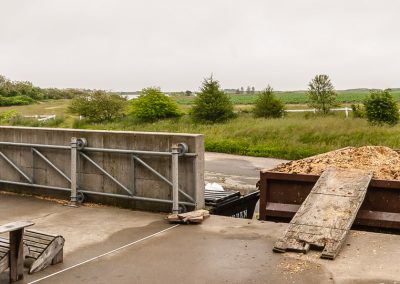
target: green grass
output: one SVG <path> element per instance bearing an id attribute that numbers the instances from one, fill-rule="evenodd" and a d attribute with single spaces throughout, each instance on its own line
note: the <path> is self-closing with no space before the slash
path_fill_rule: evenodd
<path id="1" fill-rule="evenodd" d="M 237 117 L 225 123 L 215 124 L 196 124 L 187 116 L 177 119 L 162 120 L 154 123 L 142 123 L 130 117 L 125 118 L 115 122 L 100 124 L 90 124 L 83 121 L 73 121 L 77 118 L 67 114 L 68 100 L 59 101 L 49 101 L 34 105 L 10 107 L 0 107 L 0 113 L 6 110 L 15 109 L 23 115 L 46 114 L 55 114 L 66 119 L 59 123 L 51 122 L 47 125 L 29 123 L 24 125 L 56 127 L 73 127 L 87 129 L 173 132 L 184 133 L 201 133 L 205 135 L 205 149 L 209 151 L 265 157 L 271 157 L 289 159 L 297 159 L 348 146 L 382 145 L 394 148 L 400 148 L 400 125 L 392 127 L 386 126 L 370 126 L 365 119 L 350 118 L 345 119 L 343 111 L 327 116 L 315 116 L 314 114 L 292 113 L 281 119 L 255 119 L 248 111 L 251 105 L 235 105 L 236 110 L 242 110 Z"/>
<path id="2" fill-rule="evenodd" d="M 127 118 L 121 121 L 107 124 L 86 124 L 82 122 L 74 126 L 80 128 L 143 131 L 155 131 L 189 133 L 205 133 L 205 149 L 210 151 L 255 156 L 291 159 L 297 159 L 348 146 L 383 145 L 395 148 L 400 148 L 400 126 L 390 127 L 386 126 L 380 127 L 369 125 L 365 120 L 352 118 L 346 119 L 341 115 L 335 115 L 324 117 L 318 116 L 306 120 L 302 114 L 294 114 L 282 119 L 256 119 L 246 113 L 226 123 L 213 125 L 195 124 L 187 117 L 144 124 L 137 122 L 133 119 Z"/>
<path id="3" fill-rule="evenodd" d="M 338 103 L 361 103 L 365 97 L 369 95 L 369 90 L 360 89 L 358 90 L 348 90 L 338 91 L 338 95 L 337 100 Z M 285 104 L 307 104 L 308 98 L 305 91 L 301 91 L 281 92 L 276 92 L 277 97 L 281 99 Z M 240 95 L 236 94 L 229 94 L 230 97 L 233 104 L 237 105 L 254 104 L 257 97 L 257 94 L 248 95 L 244 94 Z M 184 105 L 188 105 L 193 104 L 195 97 L 183 96 L 174 96 L 174 97 L 178 103 Z M 399 88 L 391 91 L 391 95 L 392 94 L 396 101 L 400 102 L 400 92 Z"/>

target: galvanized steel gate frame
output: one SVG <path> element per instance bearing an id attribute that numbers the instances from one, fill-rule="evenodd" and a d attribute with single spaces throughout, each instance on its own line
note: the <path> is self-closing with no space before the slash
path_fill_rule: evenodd
<path id="1" fill-rule="evenodd" d="M 181 206 L 196 206 L 196 191 L 194 198 L 179 188 L 178 181 L 179 157 L 184 157 L 193 159 L 193 170 L 196 174 L 196 153 L 188 153 L 188 146 L 184 143 L 173 144 L 170 152 L 151 151 L 87 147 L 87 142 L 85 138 L 80 138 L 72 137 L 70 146 L 62 145 L 53 145 L 26 143 L 4 142 L 0 142 L 0 146 L 26 147 L 30 148 L 33 156 L 33 163 L 35 163 L 35 155 L 41 159 L 67 181 L 69 182 L 70 188 L 46 185 L 35 183 L 34 176 L 34 165 L 32 166 L 33 170 L 32 177 L 27 174 L 13 161 L 0 150 L 0 157 L 3 159 L 23 177 L 28 182 L 20 182 L 0 179 L 0 183 L 13 185 L 24 186 L 70 192 L 70 206 L 75 206 L 84 201 L 84 194 L 102 196 L 141 201 L 146 201 L 172 204 L 172 212 L 177 213 L 181 210 Z M 133 166 L 137 163 L 144 167 L 158 177 L 163 181 L 171 186 L 172 190 L 172 200 L 137 196 L 134 187 L 132 190 L 125 186 L 121 182 L 102 167 L 88 155 L 91 152 L 115 153 L 131 155 Z M 79 184 L 78 179 L 79 170 L 81 165 L 80 159 L 85 159 L 127 193 L 128 194 L 122 194 L 99 192 L 82 189 Z M 60 169 L 42 153 L 38 149 L 69 150 L 71 154 L 71 172 L 69 176 Z M 140 158 L 141 155 L 171 157 L 171 181 Z M 180 201 L 179 194 L 180 194 L 188 201 Z M 197 189 L 196 184 L 196 180 L 194 177 L 194 188 Z"/>

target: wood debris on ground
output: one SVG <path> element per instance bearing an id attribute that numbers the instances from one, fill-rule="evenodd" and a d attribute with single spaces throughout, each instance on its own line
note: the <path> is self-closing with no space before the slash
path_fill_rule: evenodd
<path id="1" fill-rule="evenodd" d="M 311 157 L 282 164 L 270 171 L 297 174 L 305 174 L 320 175 L 330 166 L 342 169 L 357 169 L 371 171 L 373 172 L 373 178 L 383 180 L 400 180 L 400 154 L 390 148 L 381 146 L 365 146 L 361 147 L 349 147 L 325 153 Z"/>
<path id="2" fill-rule="evenodd" d="M 204 219 L 208 218 L 210 215 L 209 211 L 201 209 L 202 210 L 197 210 L 189 212 L 177 214 L 170 214 L 167 218 L 168 221 L 172 223 L 185 223 L 183 224 L 192 223 L 200 223 L 204 221 Z"/>

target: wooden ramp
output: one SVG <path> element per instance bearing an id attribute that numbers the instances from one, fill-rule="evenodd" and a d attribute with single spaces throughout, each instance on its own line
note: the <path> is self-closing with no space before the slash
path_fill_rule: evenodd
<path id="1" fill-rule="evenodd" d="M 288 228 L 283 237 L 276 242 L 272 251 L 278 252 L 293 251 L 306 253 L 311 248 L 322 250 L 321 258 L 334 259 L 338 253 L 353 223 L 357 213 L 363 201 L 370 181 L 372 177 L 372 173 L 358 170 L 340 169 L 330 167 L 322 174 L 308 196 L 299 209 L 291 221 Z"/>

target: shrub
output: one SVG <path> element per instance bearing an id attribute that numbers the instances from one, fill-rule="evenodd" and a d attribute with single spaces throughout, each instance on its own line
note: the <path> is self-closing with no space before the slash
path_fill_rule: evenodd
<path id="1" fill-rule="evenodd" d="M 352 104 L 351 107 L 353 113 L 353 117 L 356 118 L 364 118 L 365 116 L 365 111 L 361 105 L 357 104 Z"/>
<path id="2" fill-rule="evenodd" d="M 18 111 L 14 110 L 10 110 L 8 111 L 7 111 L 0 113 L 0 122 L 3 123 L 8 123 L 18 118 L 22 117 L 20 113 Z"/>
<path id="3" fill-rule="evenodd" d="M 384 124 L 394 125 L 398 123 L 399 117 L 399 110 L 397 105 L 391 94 L 389 89 L 384 90 L 375 90 L 370 92 L 370 94 L 364 101 L 365 114 L 367 119 L 370 123 L 379 125 Z"/>
<path id="4" fill-rule="evenodd" d="M 337 94 L 332 83 L 331 82 L 328 75 L 316 75 L 309 84 L 309 88 L 308 89 L 307 94 L 309 98 L 309 105 L 314 108 L 320 111 L 324 114 L 327 114 L 330 110 L 336 103 Z"/>
<path id="5" fill-rule="evenodd" d="M 219 82 L 213 79 L 212 75 L 211 77 L 204 79 L 201 89 L 194 101 L 194 105 L 191 110 L 191 115 L 195 121 L 212 122 L 212 123 L 226 121 L 234 116 L 233 110 L 233 106 L 227 94 L 223 91 L 220 88 Z"/>
<path id="6" fill-rule="evenodd" d="M 284 105 L 274 94 L 272 87 L 268 86 L 265 90 L 260 93 L 257 98 L 255 104 L 253 111 L 255 117 L 274 118 L 278 118 L 283 116 L 284 114 Z"/>
<path id="7" fill-rule="evenodd" d="M 132 106 L 132 115 L 143 121 L 155 121 L 166 118 L 178 117 L 182 115 L 176 102 L 163 93 L 159 88 L 146 88 L 141 91 L 140 97 L 133 101 Z"/>
<path id="8" fill-rule="evenodd" d="M 122 117 L 124 113 L 126 104 L 126 99 L 116 94 L 108 93 L 101 91 L 96 91 L 94 92 L 81 94 L 74 98 L 71 102 L 69 107 L 69 111 L 74 114 L 81 115 L 90 121 L 95 122 L 99 122 L 110 121 Z"/>

